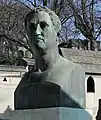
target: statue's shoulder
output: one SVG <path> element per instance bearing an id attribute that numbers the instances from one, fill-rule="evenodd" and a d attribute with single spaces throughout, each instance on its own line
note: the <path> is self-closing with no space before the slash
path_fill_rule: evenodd
<path id="1" fill-rule="evenodd" d="M 23 76 L 19 84 L 22 85 L 20 84 L 25 84 L 29 82 L 32 77 L 34 78 L 35 75 L 36 77 L 36 72 L 35 72 L 29 71 L 31 72 L 26 72 Z"/>
<path id="2" fill-rule="evenodd" d="M 66 68 L 71 68 L 75 70 L 75 69 L 79 69 L 77 70 L 82 69 L 83 71 L 83 67 L 78 64 L 71 61 L 65 58 L 62 58 L 63 63 L 62 61 L 63 66 L 68 67 Z"/>
<path id="3" fill-rule="evenodd" d="M 23 76 L 22 79 L 28 79 L 28 77 L 29 77 L 31 73 L 30 72 L 26 72 Z"/>

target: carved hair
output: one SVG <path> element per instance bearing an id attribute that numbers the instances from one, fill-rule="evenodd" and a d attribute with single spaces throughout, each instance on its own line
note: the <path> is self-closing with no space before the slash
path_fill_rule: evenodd
<path id="1" fill-rule="evenodd" d="M 43 11 L 49 14 L 51 20 L 54 26 L 56 31 L 58 32 L 56 33 L 59 33 L 61 29 L 61 24 L 60 20 L 57 15 L 56 15 L 54 11 L 52 11 L 46 7 L 39 7 L 41 6 L 37 7 L 33 10 L 27 14 L 25 21 L 25 26 L 27 31 L 27 25 L 28 21 L 30 21 L 32 19 L 33 15 L 34 14 L 40 11 Z"/>

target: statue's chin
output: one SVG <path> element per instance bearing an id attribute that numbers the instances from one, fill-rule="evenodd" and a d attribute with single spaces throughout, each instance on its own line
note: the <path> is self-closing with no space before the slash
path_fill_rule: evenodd
<path id="1" fill-rule="evenodd" d="M 46 48 L 46 44 L 42 41 L 39 41 L 37 44 L 37 46 L 41 49 L 45 49 Z"/>

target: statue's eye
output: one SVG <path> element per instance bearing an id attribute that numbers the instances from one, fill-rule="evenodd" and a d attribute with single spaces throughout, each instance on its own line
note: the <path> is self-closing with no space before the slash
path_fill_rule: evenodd
<path id="1" fill-rule="evenodd" d="M 31 30 L 36 29 L 36 25 L 34 23 L 30 23 L 30 28 Z"/>
<path id="2" fill-rule="evenodd" d="M 40 22 L 40 26 L 42 30 L 43 29 L 47 26 L 49 25 L 47 23 L 43 21 L 44 22 Z"/>

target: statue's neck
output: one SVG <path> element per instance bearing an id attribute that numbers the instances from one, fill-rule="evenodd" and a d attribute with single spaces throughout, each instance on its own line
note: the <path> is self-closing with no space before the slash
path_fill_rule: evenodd
<path id="1" fill-rule="evenodd" d="M 43 55 L 37 55 L 35 59 L 37 67 L 37 68 L 41 70 L 42 72 L 47 70 L 53 68 L 53 67 L 56 63 L 59 57 L 60 57 L 58 53 L 58 50 L 53 51 L 52 49 L 51 51 L 47 51 L 47 53 Z"/>

